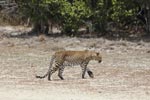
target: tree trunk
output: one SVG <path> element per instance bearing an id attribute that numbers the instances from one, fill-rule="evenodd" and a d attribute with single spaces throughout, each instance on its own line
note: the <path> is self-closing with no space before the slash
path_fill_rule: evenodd
<path id="1" fill-rule="evenodd" d="M 150 8 L 146 9 L 148 10 L 147 17 L 147 26 L 146 24 L 147 28 L 147 34 L 150 35 Z"/>
<path id="2" fill-rule="evenodd" d="M 32 33 L 39 35 L 40 34 L 46 34 L 47 35 L 49 31 L 49 24 L 44 22 L 37 22 L 35 23 L 34 23 L 32 31 Z"/>

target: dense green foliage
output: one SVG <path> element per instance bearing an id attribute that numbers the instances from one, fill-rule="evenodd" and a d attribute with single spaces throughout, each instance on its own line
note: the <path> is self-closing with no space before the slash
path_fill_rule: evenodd
<path id="1" fill-rule="evenodd" d="M 90 29 L 91 29 L 90 32 L 106 32 L 109 26 L 107 25 L 112 22 L 117 24 L 116 25 L 116 26 L 123 27 L 124 25 L 131 24 L 135 24 L 135 20 L 137 20 L 136 15 L 138 13 L 139 7 L 144 7 L 142 6 L 150 1 L 146 1 L 142 0 L 141 1 L 135 0 L 17 0 L 20 10 L 25 17 L 30 18 L 31 18 L 31 22 L 36 25 L 38 24 L 43 26 L 43 25 L 47 24 L 49 20 L 59 24 L 62 28 L 62 32 L 70 35 L 71 34 L 76 33 L 81 26 L 85 26 Z"/>

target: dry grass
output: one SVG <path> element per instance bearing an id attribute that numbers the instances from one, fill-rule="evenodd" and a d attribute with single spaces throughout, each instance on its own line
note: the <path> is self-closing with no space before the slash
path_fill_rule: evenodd
<path id="1" fill-rule="evenodd" d="M 135 43 L 130 42 L 126 41 L 111 41 L 100 38 L 96 39 L 70 38 L 66 37 L 62 38 L 55 38 L 42 36 L 36 37 L 29 38 L 10 38 L 2 37 L 0 40 L 0 87 L 0 99 L 3 100 L 39 100 L 48 100 L 52 99 L 57 100 L 149 100 L 150 96 L 150 56 L 147 52 L 150 48 L 150 44 L 145 42 Z M 34 75 L 43 75 L 47 71 L 51 55 L 56 51 L 61 49 L 78 50 L 90 49 L 91 50 L 101 51 L 103 58 L 103 62 L 100 64 L 94 61 L 90 62 L 89 66 L 95 74 L 95 78 L 91 79 L 86 75 L 87 79 L 81 79 L 81 71 L 80 67 L 68 67 L 65 69 L 64 76 L 65 80 L 63 81 L 58 78 L 57 73 L 53 74 L 53 81 L 50 82 L 46 79 L 36 79 Z"/>

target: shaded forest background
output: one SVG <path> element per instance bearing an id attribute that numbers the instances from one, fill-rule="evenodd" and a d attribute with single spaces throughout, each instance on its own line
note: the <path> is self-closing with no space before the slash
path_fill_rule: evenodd
<path id="1" fill-rule="evenodd" d="M 29 33 L 40 34 L 44 34 L 48 35 L 53 33 L 52 29 L 54 27 L 59 29 L 61 34 L 64 34 L 70 36 L 75 36 L 78 34 L 83 34 L 87 33 L 92 34 L 98 36 L 106 36 L 106 35 L 110 36 L 119 37 L 142 36 L 150 36 L 150 0 L 1 0 L 0 3 L 0 25 L 8 24 L 15 25 L 21 25 L 32 26 L 32 31 Z"/>

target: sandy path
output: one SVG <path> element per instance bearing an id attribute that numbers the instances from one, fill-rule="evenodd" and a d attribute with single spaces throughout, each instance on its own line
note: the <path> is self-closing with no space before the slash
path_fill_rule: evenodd
<path id="1" fill-rule="evenodd" d="M 0 40 L 0 100 L 150 100 L 150 52 L 149 54 L 150 47 L 150 43 L 145 42 L 141 41 L 137 42 L 121 41 L 112 41 L 101 38 L 88 38 L 90 39 L 82 38 L 78 38 L 60 37 L 56 38 L 50 37 L 42 37 L 45 39 L 41 41 L 41 37 L 35 37 L 29 38 L 13 38 L 1 37 Z M 66 80 L 62 81 L 58 78 L 57 74 L 53 75 L 53 81 L 49 82 L 45 79 L 41 80 L 35 78 L 35 74 L 42 75 L 46 72 L 49 61 L 52 54 L 56 51 L 61 49 L 74 50 L 84 50 L 86 49 L 100 51 L 103 57 L 103 62 L 100 64 L 94 61 L 89 63 L 89 68 L 91 68 L 95 75 L 94 79 L 87 78 L 86 80 L 81 79 L 81 69 L 78 67 L 66 67 L 64 74 L 65 79 Z M 1 28 L 0 32 L 11 34 L 11 31 L 18 32 L 18 31 L 11 27 L 7 32 L 7 28 Z"/>

